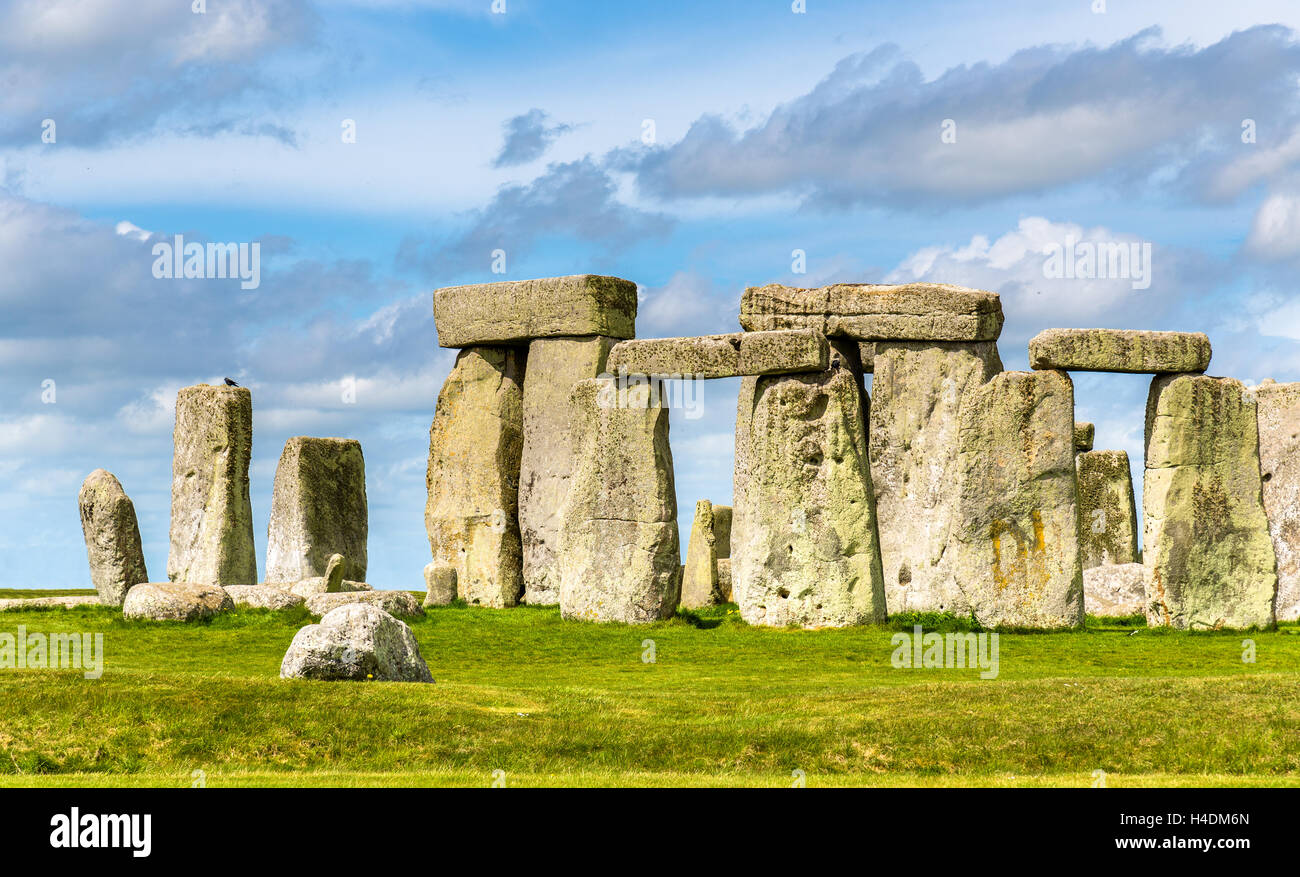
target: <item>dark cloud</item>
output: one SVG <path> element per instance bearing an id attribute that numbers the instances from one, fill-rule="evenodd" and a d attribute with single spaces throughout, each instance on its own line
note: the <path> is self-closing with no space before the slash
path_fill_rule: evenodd
<path id="1" fill-rule="evenodd" d="M 505 137 L 501 150 L 492 165 L 499 168 L 529 163 L 542 157 L 555 139 L 561 135 L 573 130 L 573 126 L 566 124 L 547 125 L 549 115 L 540 109 L 534 108 L 524 114 L 511 118 L 504 123 Z"/>

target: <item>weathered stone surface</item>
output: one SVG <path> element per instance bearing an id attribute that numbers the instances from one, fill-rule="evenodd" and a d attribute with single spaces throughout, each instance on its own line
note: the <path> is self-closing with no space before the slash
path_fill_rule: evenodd
<path id="1" fill-rule="evenodd" d="M 1103 565 L 1085 569 L 1083 575 L 1086 613 L 1098 616 L 1129 616 L 1145 612 L 1145 587 L 1146 567 L 1140 562 Z"/>
<path id="2" fill-rule="evenodd" d="M 1028 342 L 1031 368 L 1134 373 L 1158 373 L 1201 372 L 1208 366 L 1211 355 L 1210 340 L 1202 333 L 1099 329 L 1049 329 L 1040 333 Z"/>
<path id="3" fill-rule="evenodd" d="M 1130 564 L 1138 561 L 1137 516 L 1129 458 L 1126 452 L 1118 450 L 1101 450 L 1081 453 L 1076 457 L 1080 533 L 1079 548 L 1081 564 L 1085 570 L 1105 564 Z"/>
<path id="4" fill-rule="evenodd" d="M 960 506 L 956 534 L 954 575 L 961 601 L 952 609 L 960 614 L 971 612 L 985 626 L 1080 627 L 1084 619 L 1082 572 L 1079 556 L 1075 463 L 1073 440 L 1073 386 L 1067 374 L 1058 371 L 1002 372 L 966 395 L 961 404 L 957 482 L 960 486 Z"/>
<path id="5" fill-rule="evenodd" d="M 509 348 L 474 347 L 461 351 L 439 395 L 430 435 L 425 522 L 435 564 L 456 566 L 459 593 L 468 604 L 499 608 L 516 605 L 522 592 L 522 565 L 518 518 L 518 494 L 523 440 L 522 389 L 524 366 L 523 353 Z"/>
<path id="6" fill-rule="evenodd" d="M 839 284 L 813 289 L 792 288 L 776 284 L 747 288 L 742 298 L 740 320 L 743 329 L 754 331 L 799 328 L 813 329 L 831 336 L 865 340 L 994 341 L 999 335 L 1004 320 L 998 294 L 946 284 L 913 283 L 900 285 Z"/>
<path id="7" fill-rule="evenodd" d="M 596 377 L 606 370 L 607 357 L 615 340 L 600 336 L 585 338 L 536 339 L 529 345 L 527 367 L 523 388 L 523 441 L 518 501 L 524 587 L 523 601 L 531 605 L 554 605 L 559 603 L 558 544 L 562 521 L 560 516 L 576 458 L 570 397 L 575 382 Z"/>
<path id="8" fill-rule="evenodd" d="M 1257 407 L 1261 472 L 1263 481 L 1263 500 L 1278 566 L 1278 583 L 1275 612 L 1278 621 L 1300 621 L 1300 383 L 1278 383 L 1268 379 L 1254 390 Z"/>
<path id="9" fill-rule="evenodd" d="M 262 584 L 258 585 L 232 585 L 224 588 L 236 607 L 262 608 L 276 610 L 293 608 L 304 603 L 303 597 L 273 585 Z"/>
<path id="10" fill-rule="evenodd" d="M 34 608 L 61 608 L 70 609 L 85 606 L 92 606 L 103 605 L 100 596 L 74 596 L 41 597 L 33 598 L 12 598 L 0 599 L 0 611 L 23 610 Z"/>
<path id="11" fill-rule="evenodd" d="M 219 612 L 234 609 L 234 604 L 228 593 L 220 586 L 207 584 L 172 582 L 158 583 L 143 583 L 133 586 L 128 592 L 123 603 L 123 614 L 126 619 L 138 619 L 187 622 L 211 617 Z"/>
<path id="12" fill-rule="evenodd" d="M 339 592 L 345 590 L 343 582 L 344 556 L 336 553 L 329 557 L 324 575 L 310 577 L 294 582 L 266 582 L 270 586 L 279 588 L 305 598 L 314 594 Z M 347 588 L 346 590 L 359 590 L 355 588 Z M 370 590 L 368 586 L 360 590 Z"/>
<path id="13" fill-rule="evenodd" d="M 306 607 L 312 614 L 322 615 L 341 606 L 353 604 L 364 604 L 378 607 L 389 614 L 422 617 L 424 613 L 420 603 L 413 594 L 405 591 L 385 590 L 357 590 L 313 595 L 306 598 Z"/>
<path id="14" fill-rule="evenodd" d="M 1147 601 L 1148 623 L 1183 628 L 1271 626 L 1274 622 L 1274 601 L 1278 584 L 1277 564 L 1263 503 L 1256 404 L 1236 379 L 1191 375 L 1160 375 L 1153 380 L 1147 404 L 1143 558 L 1149 568 Z"/>
<path id="15" fill-rule="evenodd" d="M 563 336 L 607 336 L 615 338 L 633 338 L 637 305 L 636 283 L 618 278 L 586 274 L 551 278 L 449 287 L 434 291 L 433 307 L 439 346 L 452 348 L 528 342 L 533 339 Z"/>
<path id="16" fill-rule="evenodd" d="M 1091 451 L 1094 445 L 1095 431 L 1095 426 L 1093 423 L 1076 421 L 1074 428 L 1074 442 L 1076 452 L 1084 452 Z"/>
<path id="17" fill-rule="evenodd" d="M 735 602 L 732 574 L 732 562 L 730 558 L 719 558 L 717 562 L 718 586 L 723 602 Z"/>
<path id="18" fill-rule="evenodd" d="M 342 576 L 356 580 L 366 579 L 368 522 L 364 459 L 360 443 L 354 439 L 297 437 L 287 440 L 276 470 L 268 529 L 266 581 L 296 581 L 324 574 L 331 555 L 338 553 L 346 558 Z"/>
<path id="19" fill-rule="evenodd" d="M 455 567 L 448 566 L 439 566 L 431 562 L 424 569 L 424 576 L 426 584 L 426 596 L 423 602 L 423 607 L 445 606 L 450 604 L 457 598 L 456 575 Z"/>
<path id="20" fill-rule="evenodd" d="M 716 505 L 712 505 L 712 521 L 716 555 L 720 559 L 729 558 L 731 554 L 731 535 L 733 516 L 733 508 L 729 506 Z"/>
<path id="21" fill-rule="evenodd" d="M 962 600 L 956 577 L 953 526 L 957 523 L 960 497 L 957 482 L 961 400 L 1003 369 L 995 343 L 881 342 L 872 345 L 875 354 L 869 447 L 888 611 L 949 611 Z"/>
<path id="22" fill-rule="evenodd" d="M 718 335 L 621 341 L 610 350 L 608 372 L 666 377 L 676 375 L 703 378 L 725 378 L 749 375 L 782 374 L 824 370 L 828 366 L 829 349 L 825 336 L 813 329 L 722 334 Z"/>
<path id="23" fill-rule="evenodd" d="M 867 399 L 859 377 L 837 357 L 826 372 L 742 380 L 737 416 L 732 542 L 733 593 L 744 620 L 753 625 L 831 627 L 884 621 L 885 596 L 876 526 L 876 514 L 866 442 Z"/>
<path id="24" fill-rule="evenodd" d="M 83 481 L 78 498 L 80 515 L 87 551 L 92 583 L 104 605 L 121 605 L 127 591 L 131 586 L 148 581 L 138 524 L 133 504 L 114 475 L 103 469 L 96 469 Z"/>
<path id="25" fill-rule="evenodd" d="M 252 435 L 251 391 L 242 387 L 199 385 L 181 389 L 176 398 L 170 540 L 167 574 L 170 581 L 206 584 L 252 584 L 258 581 L 248 477 Z"/>
<path id="26" fill-rule="evenodd" d="M 681 607 L 691 609 L 714 605 L 722 601 L 718 580 L 716 542 L 713 524 L 713 508 L 710 500 L 699 500 L 696 506 L 683 573 Z"/>
<path id="27" fill-rule="evenodd" d="M 561 574 L 560 605 L 563 618 L 644 623 L 671 617 L 680 597 L 679 543 L 672 457 L 669 445 L 668 414 L 660 388 L 649 382 L 620 388 L 616 379 L 605 378 L 581 381 L 574 386 L 572 400 L 578 457 L 564 508 L 559 557 Z"/>
<path id="28" fill-rule="evenodd" d="M 406 624 L 373 605 L 350 604 L 333 609 L 324 615 L 319 623 L 305 626 L 296 634 L 283 659 L 280 674 L 282 678 L 302 678 L 331 681 L 356 680 L 426 682 L 434 681 L 414 634 Z"/>

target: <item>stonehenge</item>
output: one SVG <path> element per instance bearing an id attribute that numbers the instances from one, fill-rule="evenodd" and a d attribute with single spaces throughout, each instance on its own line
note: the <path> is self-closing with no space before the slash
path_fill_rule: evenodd
<path id="1" fill-rule="evenodd" d="M 732 601 L 732 582 L 730 568 L 730 539 L 732 516 L 732 507 L 715 505 L 710 500 L 700 500 L 697 504 L 689 540 L 683 572 L 681 604 L 682 608 L 700 608 Z"/>
<path id="2" fill-rule="evenodd" d="M 120 606 L 131 586 L 148 581 L 139 528 L 134 507 L 117 478 L 103 469 L 96 469 L 84 480 L 78 496 L 79 511 L 86 544 L 92 584 L 103 604 Z"/>

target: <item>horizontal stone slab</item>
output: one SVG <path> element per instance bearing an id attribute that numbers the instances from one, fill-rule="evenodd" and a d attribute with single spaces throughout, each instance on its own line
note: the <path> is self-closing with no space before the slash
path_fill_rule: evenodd
<path id="1" fill-rule="evenodd" d="M 449 287 L 436 290 L 433 295 L 433 307 L 439 346 L 449 348 L 499 344 L 521 344 L 535 338 L 602 335 L 617 338 L 634 338 L 637 304 L 636 283 L 615 277 L 585 274 L 551 278 Z"/>
<path id="2" fill-rule="evenodd" d="M 863 284 L 839 284 L 809 289 L 789 287 L 778 284 L 747 288 L 741 300 L 740 325 L 750 331 L 807 328 L 832 336 L 861 340 L 976 341 L 997 340 L 1004 320 L 998 294 L 948 284 L 916 283 L 899 285 Z"/>
<path id="3" fill-rule="evenodd" d="M 1199 373 L 1207 369 L 1211 356 L 1211 343 L 1204 333 L 1133 330 L 1091 329 L 1049 329 L 1040 333 L 1028 342 L 1031 368 L 1133 373 Z"/>
<path id="4" fill-rule="evenodd" d="M 690 337 L 628 340 L 620 342 L 611 349 L 606 367 L 610 373 L 693 376 L 703 378 L 721 378 L 825 371 L 829 366 L 829 346 L 824 335 L 812 330 L 752 332 Z"/>

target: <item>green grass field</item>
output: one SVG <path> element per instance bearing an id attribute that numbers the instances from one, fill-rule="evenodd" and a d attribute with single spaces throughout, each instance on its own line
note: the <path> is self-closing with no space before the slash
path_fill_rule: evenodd
<path id="1" fill-rule="evenodd" d="M 303 611 L 240 610 L 203 625 L 126 622 L 115 609 L 93 608 L 0 613 L 0 631 L 104 633 L 103 677 L 87 681 L 79 670 L 0 669 L 0 785 L 190 786 L 200 774 L 208 786 L 514 785 L 790 785 L 801 770 L 808 786 L 895 785 L 1092 785 L 1095 770 L 1106 771 L 1106 785 L 1300 785 L 1300 627 L 1249 633 L 1151 631 L 1133 622 L 1091 619 L 1087 630 L 1071 633 L 1002 633 L 998 678 L 981 681 L 978 669 L 894 669 L 892 633 L 909 625 L 809 632 L 750 628 L 729 607 L 644 627 L 563 622 L 556 608 L 438 609 L 411 623 L 437 684 L 325 683 L 278 679 L 281 658 L 298 627 L 313 620 Z M 1256 643 L 1257 662 L 1242 662 L 1242 639 Z M 648 639 L 653 641 L 655 663 L 644 662 Z"/>

